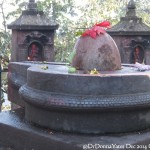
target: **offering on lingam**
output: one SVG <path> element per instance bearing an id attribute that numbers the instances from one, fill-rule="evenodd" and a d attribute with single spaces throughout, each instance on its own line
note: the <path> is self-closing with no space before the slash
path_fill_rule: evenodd
<path id="1" fill-rule="evenodd" d="M 77 41 L 75 45 L 75 56 L 71 65 L 80 70 L 85 70 L 85 71 L 94 69 L 102 71 L 108 71 L 117 70 L 121 69 L 121 61 L 119 51 L 114 41 L 106 32 L 104 28 L 108 28 L 110 25 L 111 24 L 107 21 L 105 21 L 98 24 L 96 24 L 91 28 L 86 30 L 82 35 Z"/>

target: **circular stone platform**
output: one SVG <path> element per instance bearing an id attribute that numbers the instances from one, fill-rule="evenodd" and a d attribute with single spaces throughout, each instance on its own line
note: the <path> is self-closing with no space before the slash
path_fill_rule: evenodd
<path id="1" fill-rule="evenodd" d="M 118 133 L 123 132 L 136 131 L 146 129 L 150 127 L 150 71 L 143 72 L 139 72 L 133 67 L 124 67 L 123 65 L 121 70 L 109 72 L 101 72 L 97 75 L 84 74 L 80 71 L 75 74 L 68 74 L 68 66 L 58 65 L 47 65 L 49 69 L 44 70 L 37 66 L 28 68 L 27 73 L 27 84 L 23 85 L 19 90 L 22 98 L 25 102 L 25 117 L 27 120 L 44 127 L 47 127 L 56 130 L 61 130 L 69 132 L 101 134 L 102 133 Z"/>

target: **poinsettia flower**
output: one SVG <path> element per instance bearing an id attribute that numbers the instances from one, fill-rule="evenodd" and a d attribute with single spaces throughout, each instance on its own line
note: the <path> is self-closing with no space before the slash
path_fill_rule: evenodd
<path id="1" fill-rule="evenodd" d="M 96 32 L 98 35 L 102 33 L 103 35 L 106 31 L 101 27 L 97 26 L 93 26 L 93 30 L 96 31 Z"/>
<path id="2" fill-rule="evenodd" d="M 103 21 L 103 22 L 96 24 L 96 26 L 105 27 L 106 28 L 110 28 L 111 25 L 109 21 Z"/>
<path id="3" fill-rule="evenodd" d="M 88 36 L 90 31 L 89 30 L 88 28 L 86 31 L 82 33 L 82 36 Z"/>
<path id="4" fill-rule="evenodd" d="M 93 38 L 95 39 L 97 35 L 97 33 L 92 29 L 91 28 L 89 35 Z"/>
<path id="5" fill-rule="evenodd" d="M 89 29 L 85 31 L 82 35 L 83 36 L 91 36 L 92 38 L 96 38 L 96 33 L 93 29 Z"/>
<path id="6" fill-rule="evenodd" d="M 97 35 L 104 34 L 106 32 L 104 28 L 106 28 L 110 27 L 110 22 L 108 21 L 103 21 L 103 22 L 96 24 L 92 27 L 93 28 L 88 29 L 83 33 L 82 34 L 83 38 L 85 36 L 89 36 L 95 39 Z"/>

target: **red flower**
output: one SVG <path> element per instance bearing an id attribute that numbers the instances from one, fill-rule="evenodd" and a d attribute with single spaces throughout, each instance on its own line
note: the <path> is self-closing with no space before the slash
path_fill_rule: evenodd
<path id="1" fill-rule="evenodd" d="M 109 21 L 103 21 L 103 22 L 96 24 L 96 26 L 105 27 L 106 28 L 110 28 L 111 25 Z"/>
<path id="2" fill-rule="evenodd" d="M 95 25 L 94 27 L 93 25 L 93 29 L 99 36 L 101 33 L 104 34 L 106 32 L 103 28 Z"/>
<path id="3" fill-rule="evenodd" d="M 92 38 L 96 38 L 96 33 L 92 28 L 87 30 L 81 35 L 84 36 L 91 36 Z"/>
<path id="4" fill-rule="evenodd" d="M 97 34 L 96 33 L 93 29 L 91 29 L 89 35 L 90 36 L 95 39 Z"/>
<path id="5" fill-rule="evenodd" d="M 90 29 L 87 29 L 83 34 L 82 32 L 82 36 L 88 36 L 90 32 Z"/>
<path id="6" fill-rule="evenodd" d="M 110 22 L 106 21 L 96 24 L 91 28 L 86 30 L 82 35 L 83 37 L 86 36 L 90 36 L 95 39 L 97 35 L 104 34 L 106 32 L 104 28 L 106 28 L 110 27 Z"/>

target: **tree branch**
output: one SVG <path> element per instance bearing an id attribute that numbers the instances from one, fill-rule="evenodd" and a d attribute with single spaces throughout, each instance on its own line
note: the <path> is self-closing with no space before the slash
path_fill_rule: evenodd
<path id="1" fill-rule="evenodd" d="M 2 4 L 1 2 L 0 7 L 3 19 L 3 24 L 5 33 L 7 33 L 7 29 L 6 20 L 4 9 L 4 1 L 6 0 L 2 0 Z"/>

